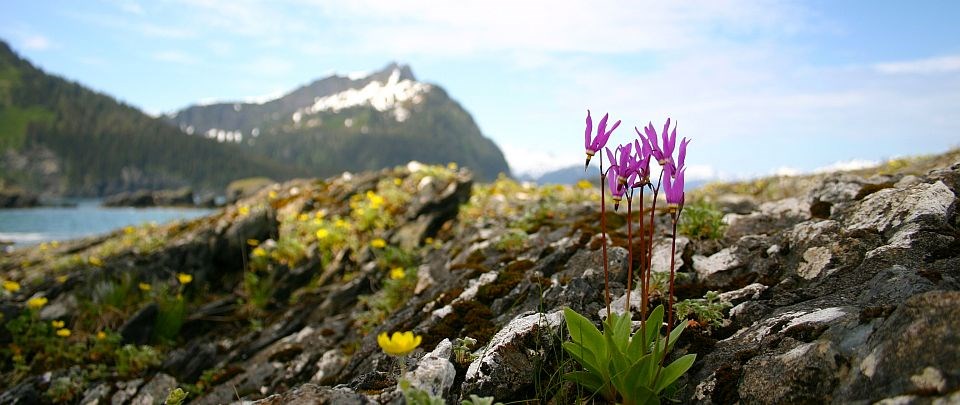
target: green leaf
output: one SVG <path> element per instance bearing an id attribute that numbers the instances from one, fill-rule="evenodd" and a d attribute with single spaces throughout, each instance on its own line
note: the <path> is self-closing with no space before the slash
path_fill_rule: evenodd
<path id="1" fill-rule="evenodd" d="M 598 358 L 604 358 L 606 352 L 603 338 L 599 330 L 595 327 L 593 323 L 586 318 L 568 307 L 563 309 L 567 327 L 572 340 L 582 345 L 593 353 Z"/>
<path id="2" fill-rule="evenodd" d="M 622 314 L 612 313 L 610 317 L 604 322 L 604 334 L 610 333 L 612 335 L 614 342 L 621 351 L 625 351 L 629 343 L 631 324 L 628 314 Z"/>
<path id="3" fill-rule="evenodd" d="M 685 329 L 687 325 L 687 322 L 682 322 L 673 330 L 672 330 L 670 334 L 669 345 L 666 349 L 667 353 L 671 350 L 678 340 L 682 333 Z"/>
<path id="4" fill-rule="evenodd" d="M 658 305 L 649 315 L 645 321 L 645 329 L 647 335 L 644 340 L 648 344 L 654 343 L 656 342 L 655 338 L 659 337 L 659 333 L 663 318 L 664 310 L 663 305 Z M 650 350 L 649 346 L 644 349 L 646 350 Z"/>
<path id="5" fill-rule="evenodd" d="M 630 388 L 630 390 L 621 394 L 624 398 L 623 403 L 625 405 L 659 405 L 660 403 L 657 393 L 642 385 L 638 385 Z"/>
<path id="6" fill-rule="evenodd" d="M 607 377 L 606 364 L 605 359 L 599 359 L 588 349 L 574 342 L 565 342 L 561 345 L 572 357 L 586 369 L 591 372 L 596 374 L 602 378 Z"/>
<path id="7" fill-rule="evenodd" d="M 595 393 L 599 393 L 604 385 L 604 380 L 593 373 L 585 371 L 574 371 L 563 375 L 563 378 L 581 385 Z"/>
<path id="8" fill-rule="evenodd" d="M 662 370 L 655 391 L 658 393 L 670 385 L 685 373 L 686 373 L 693 364 L 696 358 L 696 354 L 689 354 L 679 358 Z"/>

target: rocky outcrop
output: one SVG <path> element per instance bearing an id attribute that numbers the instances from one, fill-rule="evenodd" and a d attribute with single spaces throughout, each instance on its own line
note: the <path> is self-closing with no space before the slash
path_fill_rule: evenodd
<path id="1" fill-rule="evenodd" d="M 139 208 L 150 207 L 187 207 L 212 206 L 213 200 L 200 201 L 199 196 L 195 195 L 191 188 L 186 187 L 174 190 L 163 190 L 157 191 L 147 190 L 143 190 L 128 192 L 124 192 L 107 197 L 103 200 L 102 205 L 106 207 L 135 207 Z"/>
<path id="2" fill-rule="evenodd" d="M 51 257 L 82 257 L 69 266 L 27 250 L 0 259 L 4 279 L 22 280 L 21 290 L 0 298 L 5 317 L 17 317 L 29 297 L 45 295 L 50 301 L 46 322 L 58 319 L 76 320 L 75 342 L 90 342 L 83 308 L 96 302 L 90 292 L 120 283 L 125 277 L 184 295 L 188 313 L 173 346 L 161 346 L 164 360 L 130 376 L 89 378 L 76 397 L 132 403 L 174 386 L 193 387 L 192 403 L 403 403 L 398 379 L 453 404 L 476 394 L 502 401 L 576 402 L 582 392 L 560 376 L 577 368 L 559 347 L 566 338 L 561 309 L 569 306 L 598 324 L 606 312 L 598 210 L 588 197 L 597 190 L 540 189 L 502 180 L 493 185 L 473 185 L 467 172 L 411 164 L 394 170 L 272 185 L 207 218 L 150 231 L 166 239 L 151 251 L 132 241 L 124 250 L 123 235 L 70 243 L 45 254 Z M 921 175 L 833 176 L 788 199 L 756 204 L 731 198 L 724 205 L 730 225 L 723 240 L 706 242 L 680 236 L 673 261 L 678 272 L 677 300 L 699 299 L 709 290 L 722 303 L 721 319 L 709 324 L 691 313 L 676 354 L 695 353 L 698 359 L 672 395 L 680 403 L 952 403 L 960 396 L 960 335 L 953 323 L 960 318 L 960 221 L 957 210 L 960 163 Z M 170 301 L 143 298 L 123 310 L 123 316 L 103 316 L 128 343 L 152 344 Z M 627 274 L 631 267 L 623 214 L 607 216 L 609 288 L 614 309 L 624 309 Z M 49 402 L 50 379 L 39 373 L 2 386 L 1 402 Z M 406 357 L 389 357 L 376 343 L 379 332 L 412 331 L 424 340 Z M 670 234 L 663 217 L 655 235 L 655 272 L 669 271 Z M 635 320 L 641 312 L 638 294 L 630 304 Z M 177 272 L 194 276 L 190 284 L 175 282 Z M 663 304 L 666 292 L 657 290 L 650 305 Z M 63 367 L 49 370 L 53 379 L 69 374 Z M 393 269 L 402 270 L 407 278 L 390 279 Z"/>

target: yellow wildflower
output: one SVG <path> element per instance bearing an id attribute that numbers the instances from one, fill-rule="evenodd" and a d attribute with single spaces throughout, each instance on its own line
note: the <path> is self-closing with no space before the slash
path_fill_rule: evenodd
<path id="1" fill-rule="evenodd" d="M 391 337 L 388 338 L 388 334 L 385 332 L 378 335 L 377 342 L 384 352 L 390 355 L 397 356 L 402 356 L 407 354 L 416 348 L 421 343 L 422 337 L 418 335 L 414 335 L 411 331 L 406 332 L 394 332 Z"/>
<path id="2" fill-rule="evenodd" d="M 103 331 L 98 331 L 96 337 L 99 340 L 103 340 L 107 338 L 107 334 Z"/>
<path id="3" fill-rule="evenodd" d="M 326 210 L 320 209 L 322 210 L 317 211 L 315 214 L 316 219 L 322 219 L 324 218 L 326 214 Z"/>
<path id="4" fill-rule="evenodd" d="M 393 180 L 395 185 L 399 186 L 402 185 L 403 181 L 402 179 L 398 178 L 394 178 Z"/>
<path id="5" fill-rule="evenodd" d="M 301 213 L 298 217 L 298 220 L 301 222 L 305 222 L 309 220 L 309 215 L 305 213 Z"/>
<path id="6" fill-rule="evenodd" d="M 253 249 L 252 254 L 255 257 L 263 257 L 267 256 L 267 253 L 265 249 L 261 247 L 255 247 L 257 248 Z"/>
<path id="7" fill-rule="evenodd" d="M 177 277 L 179 282 L 184 285 L 189 284 L 193 279 L 192 275 L 184 273 L 178 273 Z"/>
<path id="8" fill-rule="evenodd" d="M 372 241 L 371 242 L 371 246 L 375 248 L 385 248 L 387 245 L 386 241 L 381 238 L 377 238 Z"/>
<path id="9" fill-rule="evenodd" d="M 319 218 L 314 218 L 313 220 L 313 224 L 317 225 L 321 225 L 323 222 L 323 220 Z"/>
<path id="10" fill-rule="evenodd" d="M 584 179 L 585 180 L 579 180 L 576 184 L 578 188 L 583 189 L 589 189 L 593 188 L 593 184 L 589 181 Z"/>
<path id="11" fill-rule="evenodd" d="M 45 297 L 36 297 L 32 298 L 27 301 L 27 307 L 31 309 L 39 309 L 46 305 L 49 300 Z"/>
<path id="12" fill-rule="evenodd" d="M 61 320 L 55 320 L 51 322 L 51 326 L 56 329 L 59 329 L 64 327 L 64 322 Z"/>
<path id="13" fill-rule="evenodd" d="M 249 214 L 250 213 L 250 209 L 249 207 L 245 205 L 242 205 L 238 207 L 238 212 L 240 216 L 245 216 Z"/>
<path id="14" fill-rule="evenodd" d="M 97 267 L 102 267 L 103 263 L 101 259 L 96 256 L 92 256 L 88 258 L 89 265 L 90 264 Z"/>
<path id="15" fill-rule="evenodd" d="M 349 224 L 341 218 L 338 218 L 335 222 L 335 226 L 341 228 L 348 228 L 349 226 Z"/>
<path id="16" fill-rule="evenodd" d="M 397 280 L 402 279 L 405 277 L 405 273 L 403 268 L 401 267 L 395 267 L 390 270 L 389 277 L 394 280 Z"/>
<path id="17" fill-rule="evenodd" d="M 68 275 L 60 275 L 55 278 L 56 281 L 61 284 L 65 283 L 68 279 Z"/>
<path id="18" fill-rule="evenodd" d="M 71 336 L 71 333 L 70 329 L 64 328 L 60 329 L 59 328 L 56 332 L 57 336 L 63 337 L 65 338 Z"/>
<path id="19" fill-rule="evenodd" d="M 135 228 L 131 226 L 128 226 L 124 228 L 124 232 L 126 235 L 130 235 L 134 233 L 135 232 Z"/>
<path id="20" fill-rule="evenodd" d="M 450 170 L 457 170 L 458 168 L 458 166 L 456 162 L 450 162 L 447 164 L 447 168 Z"/>
<path id="21" fill-rule="evenodd" d="M 269 190 L 268 197 L 271 199 L 276 199 L 278 196 L 277 192 L 272 190 L 270 192 Z"/>
<path id="22" fill-rule="evenodd" d="M 147 291 L 151 291 L 152 287 L 151 284 L 141 282 L 138 284 L 138 288 L 142 291 L 147 292 Z"/>
<path id="23" fill-rule="evenodd" d="M 55 240 L 49 243 L 52 248 L 56 248 L 59 247 L 60 243 L 60 242 Z"/>
<path id="24" fill-rule="evenodd" d="M 428 237 L 424 239 L 424 243 L 427 245 L 431 245 L 434 243 L 434 239 L 432 237 Z"/>
<path id="25" fill-rule="evenodd" d="M 376 209 L 382 206 L 384 202 L 384 198 L 378 195 L 372 191 L 367 191 L 366 194 L 367 199 L 370 201 L 370 208 Z"/>
<path id="26" fill-rule="evenodd" d="M 323 239 L 329 236 L 329 232 L 326 228 L 322 228 L 316 231 L 316 237 L 319 241 L 319 239 Z"/>
<path id="27" fill-rule="evenodd" d="M 8 280 L 3 282 L 3 289 L 9 292 L 15 292 L 19 291 L 21 287 L 19 283 L 15 281 L 12 281 Z"/>
<path id="28" fill-rule="evenodd" d="M 261 242 L 256 239 L 247 239 L 246 243 L 250 246 L 255 247 L 259 245 L 260 243 Z"/>
<path id="29" fill-rule="evenodd" d="M 49 246 L 46 242 L 40 244 L 39 248 L 41 251 L 45 251 L 47 250 Z"/>

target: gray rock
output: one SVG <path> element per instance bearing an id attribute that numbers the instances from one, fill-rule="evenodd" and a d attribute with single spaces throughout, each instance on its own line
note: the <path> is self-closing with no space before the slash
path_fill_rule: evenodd
<path id="1" fill-rule="evenodd" d="M 670 260 L 672 245 L 672 238 L 662 238 L 655 241 L 651 262 L 652 272 L 660 272 L 669 273 L 671 264 Z M 683 254 L 691 239 L 683 236 L 676 237 L 676 248 L 674 256 L 674 269 L 678 271 L 684 266 Z"/>
<path id="2" fill-rule="evenodd" d="M 413 388 L 419 389 L 428 392 L 432 395 L 442 397 L 446 397 L 456 377 L 456 370 L 453 364 L 449 360 L 452 354 L 452 344 L 449 339 L 443 339 L 434 350 L 418 360 L 416 369 L 407 376 L 407 378 Z"/>
<path id="3" fill-rule="evenodd" d="M 744 214 L 748 214 L 758 209 L 758 206 L 755 198 L 748 195 L 730 194 L 726 194 L 718 197 L 714 202 L 719 208 L 719 209 L 725 213 Z"/>
<path id="4" fill-rule="evenodd" d="M 122 337 L 122 344 L 128 344 L 142 345 L 149 343 L 153 332 L 155 320 L 159 313 L 158 307 L 156 303 L 151 303 L 142 308 L 133 315 L 120 327 L 119 332 Z"/>
<path id="5" fill-rule="evenodd" d="M 315 375 L 311 378 L 311 382 L 317 384 L 328 384 L 330 380 L 337 376 L 346 364 L 348 360 L 347 356 L 339 349 L 333 349 L 325 352 L 317 362 Z"/>
<path id="6" fill-rule="evenodd" d="M 956 373 L 960 366 L 960 333 L 955 324 L 960 317 L 960 291 L 932 291 L 909 298 L 893 312 L 872 335 L 860 355 L 852 361 L 850 375 L 836 397 L 846 401 L 869 401 L 916 392 L 945 394 L 960 389 L 960 376 Z"/>
<path id="7" fill-rule="evenodd" d="M 761 204 L 759 211 L 744 215 L 736 214 L 728 214 L 724 216 L 724 220 L 728 225 L 725 235 L 726 238 L 735 239 L 748 235 L 769 234 L 777 230 L 789 227 L 806 220 L 810 219 L 810 204 L 805 200 L 794 198 L 790 198 L 782 200 Z"/>
<path id="8" fill-rule="evenodd" d="M 116 386 L 116 390 L 111 399 L 111 405 L 123 405 L 128 403 L 137 393 L 140 387 L 143 383 L 143 379 L 135 379 L 130 381 L 118 382 Z"/>
<path id="9" fill-rule="evenodd" d="M 715 289 L 725 287 L 732 281 L 734 272 L 745 268 L 746 262 L 744 256 L 740 253 L 736 247 L 725 248 L 714 254 L 708 257 L 698 255 L 693 257 L 693 267 L 698 276 L 698 280 L 710 289 Z"/>
<path id="10" fill-rule="evenodd" d="M 147 384 L 142 387 L 130 403 L 130 405 L 156 405 L 163 404 L 169 393 L 171 391 L 177 387 L 177 380 L 166 374 L 161 373 L 154 376 Z"/>
<path id="11" fill-rule="evenodd" d="M 830 341 L 818 341 L 804 344 L 798 344 L 784 353 L 777 355 L 763 355 L 755 357 L 745 364 L 742 381 L 739 386 L 739 395 L 744 403 L 763 403 L 816 404 L 830 402 L 831 393 L 838 382 L 840 369 L 844 365 L 836 361 L 835 357 L 840 357 Z"/>
<path id="12" fill-rule="evenodd" d="M 361 405 L 376 404 L 365 396 L 345 387 L 325 387 L 312 384 L 304 384 L 291 391 L 281 394 L 276 394 L 251 403 L 255 405 L 309 405 L 320 404 L 353 405 Z"/>
<path id="13" fill-rule="evenodd" d="M 747 300 L 755 300 L 759 299 L 761 294 L 767 289 L 767 286 L 759 283 L 754 283 L 736 290 L 730 291 L 719 294 L 720 301 L 725 301 L 735 305 Z"/>
<path id="14" fill-rule="evenodd" d="M 39 314 L 41 319 L 48 320 L 66 319 L 67 318 L 76 311 L 78 303 L 74 294 L 60 294 L 59 296 L 47 305 L 42 308 Z"/>
<path id="15" fill-rule="evenodd" d="M 863 200 L 860 204 L 845 221 L 844 228 L 849 231 L 862 230 L 872 231 L 887 235 L 891 235 L 903 225 L 911 223 L 923 223 L 940 224 L 945 223 L 956 198 L 953 192 L 943 183 L 938 181 L 932 184 L 921 184 L 905 189 L 885 189 L 871 195 Z"/>
<path id="16" fill-rule="evenodd" d="M 82 398 L 79 403 L 82 405 L 105 405 L 110 401 L 112 390 L 112 385 L 107 383 L 99 383 L 87 389 L 84 393 Z"/>
<path id="17" fill-rule="evenodd" d="M 548 350 L 558 344 L 550 337 L 555 336 L 563 323 L 562 311 L 558 310 L 548 314 L 534 313 L 519 316 L 497 332 L 485 348 L 478 351 L 479 357 L 469 365 L 461 391 L 461 399 L 468 398 L 470 394 L 500 398 L 513 398 L 518 392 L 533 386 L 533 380 L 529 377 L 537 372 L 536 362 L 540 355 L 535 349 Z"/>

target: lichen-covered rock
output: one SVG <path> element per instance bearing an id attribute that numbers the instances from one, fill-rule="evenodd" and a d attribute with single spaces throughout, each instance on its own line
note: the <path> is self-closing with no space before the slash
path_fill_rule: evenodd
<path id="1" fill-rule="evenodd" d="M 445 339 L 439 343 L 435 349 L 421 358 L 417 362 L 417 368 L 408 374 L 407 378 L 413 388 L 419 389 L 427 392 L 434 396 L 443 398 L 447 396 L 449 390 L 453 384 L 456 377 L 456 371 L 454 366 L 450 361 L 453 346 L 449 339 Z"/>
<path id="2" fill-rule="evenodd" d="M 256 405 L 311 405 L 318 404 L 359 405 L 376 404 L 365 396 L 345 387 L 325 387 L 312 384 L 304 384 L 293 390 L 283 394 L 276 394 L 252 403 Z"/>
<path id="3" fill-rule="evenodd" d="M 729 224 L 724 234 L 727 238 L 736 239 L 748 235 L 766 234 L 774 230 L 785 228 L 806 220 L 810 218 L 810 204 L 806 200 L 797 198 L 790 198 L 761 204 L 759 211 L 744 215 L 736 214 L 725 214 L 724 221 Z"/>
<path id="4" fill-rule="evenodd" d="M 130 401 L 130 405 L 151 405 L 160 404 L 164 402 L 169 392 L 177 387 L 177 380 L 166 374 L 161 373 L 156 375 L 146 384 L 142 387 L 134 398 Z"/>
<path id="5" fill-rule="evenodd" d="M 538 313 L 527 314 L 517 317 L 495 335 L 486 347 L 475 352 L 479 357 L 471 363 L 467 370 L 460 398 L 466 398 L 471 394 L 482 396 L 492 396 L 496 398 L 511 398 L 533 387 L 532 375 L 538 372 L 537 363 L 540 358 L 540 351 L 545 351 L 555 347 L 560 342 L 554 342 L 553 338 L 563 323 L 563 312 L 559 310 L 548 314 Z"/>

